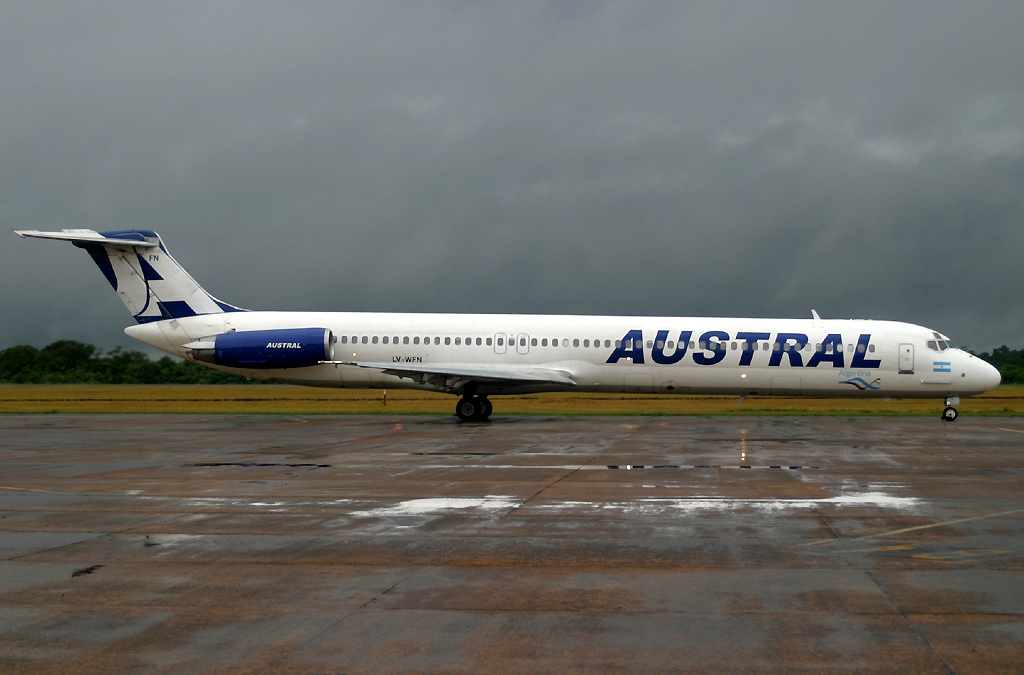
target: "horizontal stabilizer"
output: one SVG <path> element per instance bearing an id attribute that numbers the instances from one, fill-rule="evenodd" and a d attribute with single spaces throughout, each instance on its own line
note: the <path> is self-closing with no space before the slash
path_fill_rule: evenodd
<path id="1" fill-rule="evenodd" d="M 85 243 L 152 248 L 159 246 L 159 241 L 147 241 L 140 234 L 138 239 L 117 238 L 107 237 L 93 230 L 87 229 L 65 229 L 58 232 L 47 232 L 35 230 L 15 230 L 14 233 L 23 238 L 34 238 L 49 239 Z"/>

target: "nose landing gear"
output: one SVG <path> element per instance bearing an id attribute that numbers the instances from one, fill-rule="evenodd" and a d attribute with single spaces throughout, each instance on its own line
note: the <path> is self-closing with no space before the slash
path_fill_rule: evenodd
<path id="1" fill-rule="evenodd" d="M 488 419 L 493 411 L 493 407 L 489 399 L 484 396 L 467 397 L 459 400 L 456 406 L 456 415 L 463 421 L 482 421 Z"/>
<path id="2" fill-rule="evenodd" d="M 958 412 L 953 406 L 959 404 L 959 397 L 950 397 L 945 400 L 945 404 L 946 406 L 942 413 L 941 417 L 944 421 L 951 422 L 955 421 L 958 417 Z"/>

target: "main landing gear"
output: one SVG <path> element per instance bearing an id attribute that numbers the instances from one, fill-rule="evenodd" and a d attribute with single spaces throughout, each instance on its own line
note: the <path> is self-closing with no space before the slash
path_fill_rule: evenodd
<path id="1" fill-rule="evenodd" d="M 943 411 L 941 416 L 944 421 L 951 422 L 955 421 L 958 417 L 958 412 L 953 406 L 959 404 L 959 397 L 950 397 L 945 400 L 946 407 Z"/>
<path id="2" fill-rule="evenodd" d="M 484 396 L 477 396 L 471 397 L 467 396 L 460 399 L 456 406 L 456 415 L 463 421 L 482 421 L 488 419 L 493 411 L 493 407 L 489 399 Z"/>

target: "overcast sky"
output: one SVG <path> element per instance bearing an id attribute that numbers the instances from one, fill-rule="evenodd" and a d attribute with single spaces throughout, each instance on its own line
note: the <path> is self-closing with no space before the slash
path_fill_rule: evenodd
<path id="1" fill-rule="evenodd" d="M 1024 341 L 1024 3 L 833 3 L 427 2 L 402 3 L 0 3 L 0 221 L 9 229 L 155 229 L 175 256 L 207 290 L 225 301 L 252 309 L 508 312 L 807 317 L 867 317 L 925 324 L 978 351 Z M 99 345 L 139 347 L 121 332 L 133 320 L 87 255 L 69 244 L 21 240 L 9 233 L 0 238 L 0 348 L 71 338 Z"/>

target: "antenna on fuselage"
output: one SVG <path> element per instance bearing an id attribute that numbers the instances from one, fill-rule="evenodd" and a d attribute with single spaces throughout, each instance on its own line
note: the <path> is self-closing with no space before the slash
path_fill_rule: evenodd
<path id="1" fill-rule="evenodd" d="M 815 309 L 811 309 L 812 318 L 816 321 L 820 321 L 822 317 L 820 317 Z"/>

